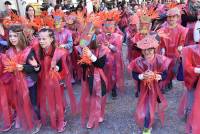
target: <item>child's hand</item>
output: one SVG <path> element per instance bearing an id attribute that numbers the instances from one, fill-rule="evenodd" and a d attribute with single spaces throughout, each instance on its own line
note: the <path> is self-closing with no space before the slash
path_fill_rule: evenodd
<path id="1" fill-rule="evenodd" d="M 16 66 L 18 71 L 22 71 L 23 69 L 23 65 L 19 64 L 16 65 L 18 66 Z"/>
<path id="2" fill-rule="evenodd" d="M 30 58 L 32 59 L 28 59 L 30 60 L 28 61 L 30 65 L 34 66 L 32 67 L 37 67 L 38 65 L 38 64 L 34 57 Z"/>
<path id="3" fill-rule="evenodd" d="M 156 79 L 157 81 L 162 80 L 162 76 L 160 74 L 156 74 Z"/>
<path id="4" fill-rule="evenodd" d="M 151 70 L 147 70 L 144 74 L 144 79 L 148 79 L 153 77 L 155 75 L 154 72 L 150 71 Z"/>
<path id="5" fill-rule="evenodd" d="M 59 48 L 65 48 L 65 44 L 60 44 Z"/>
<path id="6" fill-rule="evenodd" d="M 92 55 L 92 54 L 91 50 L 87 47 L 86 46 L 83 50 L 83 54 L 88 55 L 86 56 L 91 57 Z"/>

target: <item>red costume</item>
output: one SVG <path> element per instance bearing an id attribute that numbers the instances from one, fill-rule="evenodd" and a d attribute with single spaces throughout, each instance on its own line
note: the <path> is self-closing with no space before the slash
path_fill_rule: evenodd
<path id="1" fill-rule="evenodd" d="M 138 32 L 137 31 L 137 26 L 139 23 L 139 17 L 136 15 L 132 16 L 131 15 L 129 19 L 130 23 L 129 25 L 126 29 L 126 34 L 128 49 L 128 53 L 127 58 L 129 61 L 130 62 L 134 59 L 140 56 L 140 51 L 137 47 L 136 49 L 136 43 L 144 37 L 143 35 Z"/>
<path id="2" fill-rule="evenodd" d="M 0 129 L 0 131 L 5 131 L 5 129 L 8 129 L 12 127 L 12 121 L 11 106 L 9 105 L 8 96 L 8 90 L 9 90 L 4 82 L 6 82 L 6 75 L 3 74 L 3 66 L 2 62 L 4 57 L 5 59 L 5 55 L 1 54 L 0 55 L 0 73 L 1 71 L 0 76 L 0 89 L 1 87 L 0 92 L 0 111 L 2 114 L 1 116 L 3 119 L 4 128 L 2 129 Z"/>
<path id="3" fill-rule="evenodd" d="M 130 47 L 131 51 L 129 56 L 130 60 L 129 59 L 130 62 L 140 56 L 141 56 L 141 50 L 136 47 L 136 43 L 141 40 L 146 36 L 142 34 L 138 32 L 139 33 L 136 33 L 134 37 L 131 39 L 130 38 L 131 45 L 130 43 L 131 47 L 130 45 L 131 49 Z"/>
<path id="4" fill-rule="evenodd" d="M 66 51 L 62 49 L 56 48 L 54 49 L 51 45 L 47 52 L 41 48 L 39 48 L 37 56 L 41 64 L 41 67 L 39 87 L 40 107 L 42 122 L 45 124 L 48 111 L 49 111 L 49 114 L 52 128 L 57 129 L 60 127 L 67 125 L 64 121 L 64 102 L 63 104 L 64 97 L 63 90 L 60 84 L 60 80 L 65 80 L 67 86 L 67 90 L 70 98 L 71 108 L 74 114 L 76 111 L 76 102 L 71 85 L 69 77 L 69 73 L 68 69 L 66 65 Z M 51 70 L 53 66 L 54 68 L 60 61 L 59 68 L 63 68 L 58 72 Z M 47 105 L 48 104 L 49 109 L 47 111 Z M 46 99 L 47 100 L 47 104 L 46 103 Z M 38 54 L 41 53 L 41 55 Z M 43 55 L 43 57 L 40 56 Z"/>
<path id="5" fill-rule="evenodd" d="M 128 70 L 132 72 L 132 75 L 134 79 L 139 81 L 140 86 L 140 93 L 139 98 L 136 109 L 135 114 L 136 121 L 139 125 L 145 129 L 149 129 L 152 127 L 154 120 L 156 109 L 156 105 L 158 102 L 158 112 L 162 125 L 164 122 L 164 111 L 166 110 L 167 106 L 167 102 L 164 96 L 161 92 L 159 84 L 159 82 L 167 78 L 167 70 L 170 63 L 170 59 L 160 55 L 156 54 L 155 53 L 155 49 L 159 46 L 159 42 L 156 38 L 157 36 L 158 35 L 154 34 L 152 35 L 148 35 L 144 38 L 141 41 L 137 42 L 137 47 L 141 49 L 144 55 L 137 58 L 131 62 L 128 66 Z M 151 50 L 151 55 L 149 54 L 150 52 Z M 145 52 L 148 51 L 148 54 Z"/>
<path id="6" fill-rule="evenodd" d="M 13 71 L 13 73 L 11 73 L 10 80 L 8 83 L 9 84 L 9 88 L 12 92 L 12 99 L 16 109 L 17 115 L 18 120 L 19 118 L 20 123 L 24 129 L 32 130 L 34 126 L 35 122 L 34 119 L 34 115 L 33 111 L 32 106 L 29 95 L 29 91 L 25 75 L 23 72 L 24 71 Z M 11 47 L 6 53 L 8 57 L 4 59 L 5 60 L 3 62 L 4 66 L 9 64 L 9 62 L 7 61 L 11 60 L 18 64 L 25 64 L 26 62 L 27 57 L 31 50 L 31 49 L 32 48 L 28 47 L 22 51 L 18 52 L 17 52 L 15 48 Z"/>
<path id="7" fill-rule="evenodd" d="M 172 61 L 169 67 L 169 72 L 168 77 L 166 81 L 166 84 L 168 84 L 173 78 L 176 72 L 173 72 L 173 70 L 177 61 L 180 57 L 180 54 L 178 50 L 178 47 L 181 46 L 183 47 L 185 44 L 185 42 L 188 30 L 189 29 L 185 28 L 179 24 L 176 24 L 178 25 L 174 28 L 170 28 L 169 26 L 164 26 L 166 27 L 161 28 L 161 32 L 162 31 L 170 36 L 170 38 L 161 38 L 161 41 L 160 48 L 164 48 L 165 50 L 165 55 L 170 58 L 172 59 Z"/>
<path id="8" fill-rule="evenodd" d="M 187 91 L 182 100 L 180 104 L 179 114 L 183 114 L 184 111 L 188 104 L 188 101 L 192 100 L 191 108 L 188 115 L 187 122 L 187 133 L 192 132 L 192 134 L 199 134 L 200 130 L 200 126 L 199 122 L 200 118 L 199 106 L 200 90 L 199 73 L 195 72 L 195 68 L 199 68 L 200 58 L 200 50 L 199 45 L 190 45 L 192 46 L 185 47 L 183 50 L 183 58 L 184 76 L 184 80 Z M 194 93 L 193 94 L 192 98 L 188 98 L 186 94 L 190 92 Z"/>
<path id="9" fill-rule="evenodd" d="M 93 127 L 97 127 L 99 123 L 103 121 L 104 117 L 106 101 L 106 90 L 108 86 L 108 83 L 107 78 L 104 73 L 103 69 L 102 69 L 105 63 L 105 60 L 107 51 L 109 51 L 107 47 L 103 46 L 100 46 L 92 52 L 97 57 L 97 61 L 91 65 L 86 65 L 86 64 L 82 66 L 83 68 L 82 90 L 81 99 L 81 111 L 82 125 L 84 125 L 88 114 L 89 115 L 88 126 L 88 127 L 92 128 Z"/>
<path id="10" fill-rule="evenodd" d="M 142 128 L 143 126 L 146 113 L 147 106 L 149 105 L 150 117 L 150 123 L 149 127 L 151 127 L 154 121 L 154 120 L 156 109 L 157 100 L 159 97 L 160 101 L 160 106 L 158 110 L 161 122 L 164 123 L 164 111 L 166 110 L 167 106 L 167 102 L 159 87 L 159 82 L 155 80 L 154 80 L 150 82 L 149 83 L 144 80 L 140 82 L 140 93 L 139 98 L 136 109 L 135 116 L 137 122 Z M 167 58 L 160 55 L 155 55 L 155 56 L 152 62 L 150 63 L 147 62 L 143 57 L 139 57 L 134 60 L 129 64 L 128 68 L 131 72 L 132 71 L 136 72 L 140 74 L 146 71 L 146 70 L 150 70 L 154 72 L 160 73 L 166 70 L 167 70 L 169 63 L 170 60 Z"/>
<path id="11" fill-rule="evenodd" d="M 107 61 L 104 69 L 106 74 L 107 74 L 108 79 L 109 83 L 108 85 L 108 89 L 110 92 L 115 84 L 116 84 L 117 88 L 120 89 L 124 89 L 124 79 L 123 75 L 124 71 L 124 66 L 122 56 L 122 42 L 123 36 L 117 33 L 112 33 L 111 35 L 107 35 L 104 33 L 97 35 L 97 40 L 100 42 L 98 43 L 106 46 L 107 44 L 108 43 L 113 45 L 116 49 L 115 51 L 111 50 L 108 54 L 107 52 Z"/>

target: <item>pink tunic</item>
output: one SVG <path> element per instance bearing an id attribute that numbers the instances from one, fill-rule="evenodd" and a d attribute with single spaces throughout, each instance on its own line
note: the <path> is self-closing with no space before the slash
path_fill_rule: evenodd
<path id="1" fill-rule="evenodd" d="M 107 62 L 105 68 L 104 66 L 104 70 L 107 75 L 109 83 L 108 86 L 109 91 L 111 91 L 115 83 L 117 87 L 117 88 L 122 89 L 120 90 L 124 89 L 124 65 L 122 57 L 122 41 L 123 37 L 120 34 L 116 33 L 112 33 L 112 35 L 108 36 L 104 33 L 97 35 L 97 40 L 99 40 L 99 43 L 105 45 L 109 42 L 109 44 L 111 44 L 115 46 L 116 48 L 116 52 L 110 51 L 111 52 L 107 54 Z"/>
<path id="2" fill-rule="evenodd" d="M 199 101 L 200 95 L 200 87 L 199 74 L 195 73 L 194 70 L 195 67 L 200 67 L 200 49 L 199 45 L 192 45 L 188 46 L 183 49 L 183 55 L 184 79 L 185 85 L 187 88 L 187 92 L 194 90 L 194 95 L 192 99 L 194 99 L 192 104 L 191 111 L 189 114 L 187 121 L 187 133 L 189 133 L 192 129 L 192 134 L 199 134 L 200 130 L 200 126 L 199 122 L 200 118 L 200 112 L 199 105 L 200 99 Z M 182 98 L 179 109 L 179 114 L 183 114 L 185 106 L 187 105 L 188 97 L 187 99 L 186 93 Z"/>
<path id="3" fill-rule="evenodd" d="M 154 120 L 156 109 L 157 99 L 158 97 L 161 101 L 161 103 L 158 108 L 158 112 L 162 125 L 164 122 L 164 113 L 167 107 L 167 101 L 163 94 L 161 92 L 159 85 L 159 81 L 155 80 L 150 81 L 149 83 L 144 80 L 141 80 L 140 84 L 141 90 L 140 89 L 140 94 L 136 109 L 135 114 L 135 118 L 137 123 L 142 127 L 144 126 L 144 122 L 146 113 L 147 106 L 149 105 L 150 117 L 150 127 L 152 127 Z M 140 74 L 146 72 L 144 71 L 150 70 L 156 73 L 162 72 L 166 70 L 167 70 L 168 67 L 170 62 L 170 59 L 163 56 L 159 55 L 156 54 L 154 58 L 151 63 L 147 62 L 143 57 L 139 57 L 132 61 L 128 66 L 128 70 L 136 72 Z"/>
<path id="4" fill-rule="evenodd" d="M 161 41 L 160 48 L 165 48 L 165 55 L 170 58 L 172 59 L 172 61 L 169 68 L 169 72 L 168 77 L 166 81 L 166 85 L 170 80 L 172 80 L 175 74 L 173 71 L 173 69 L 175 65 L 177 60 L 179 59 L 180 55 L 179 51 L 178 50 L 178 46 L 183 46 L 185 45 L 186 37 L 188 32 L 188 28 L 184 28 L 184 27 L 178 24 L 176 27 L 177 28 L 171 28 L 167 25 L 160 29 L 163 30 L 165 33 L 169 34 L 170 38 L 161 38 Z"/>

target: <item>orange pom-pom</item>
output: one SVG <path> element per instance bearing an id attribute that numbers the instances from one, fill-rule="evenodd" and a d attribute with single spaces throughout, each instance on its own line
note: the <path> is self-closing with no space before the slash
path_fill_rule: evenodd
<path id="1" fill-rule="evenodd" d="M 52 70 L 50 70 L 49 74 L 52 79 L 61 79 L 61 77 L 59 73 L 59 72 Z"/>
<path id="2" fill-rule="evenodd" d="M 4 72 L 3 70 L 4 74 L 6 72 L 14 72 L 14 70 L 16 70 L 17 65 L 15 61 L 14 60 L 6 59 L 4 62 Z"/>
<path id="3" fill-rule="evenodd" d="M 78 64 L 86 64 L 91 65 L 92 63 L 92 62 L 88 56 L 84 54 L 82 55 L 80 60 L 78 60 Z"/>

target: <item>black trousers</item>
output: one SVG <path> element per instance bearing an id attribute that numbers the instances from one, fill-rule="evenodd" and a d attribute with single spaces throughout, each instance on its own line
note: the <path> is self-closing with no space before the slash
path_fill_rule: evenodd
<path id="1" fill-rule="evenodd" d="M 39 120 L 41 119 L 39 107 L 37 105 L 37 83 L 36 83 L 31 87 L 29 87 L 29 94 L 33 108 L 34 111 L 36 115 Z"/>
<path id="2" fill-rule="evenodd" d="M 92 95 L 93 89 L 93 84 L 94 76 L 88 76 L 88 80 L 89 88 L 90 95 Z M 106 95 L 106 87 L 105 82 L 101 77 L 101 86 L 102 96 Z"/>

